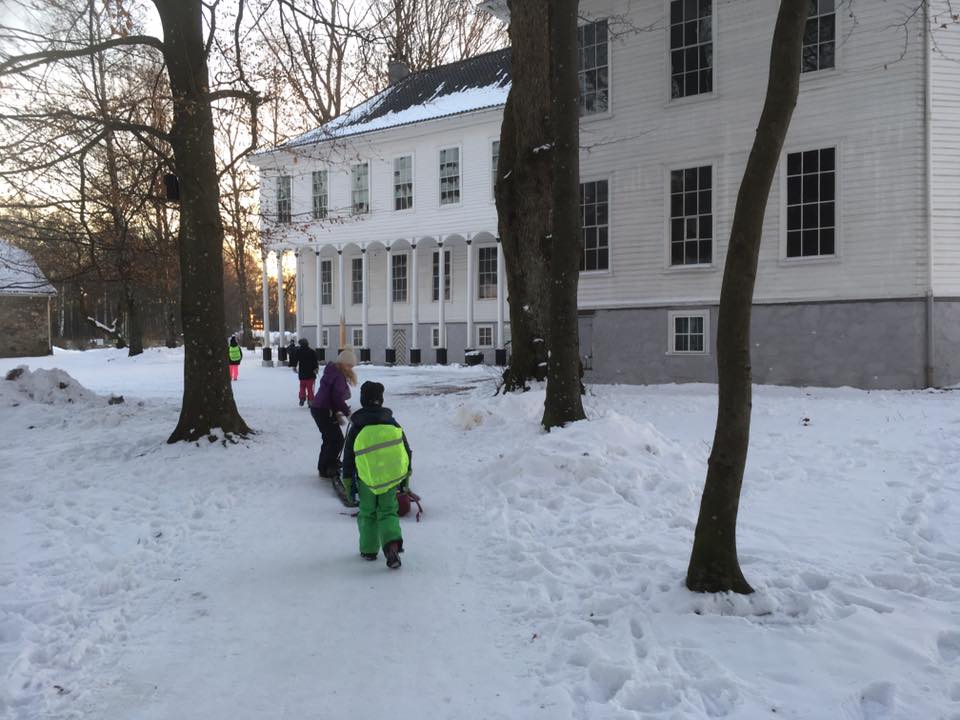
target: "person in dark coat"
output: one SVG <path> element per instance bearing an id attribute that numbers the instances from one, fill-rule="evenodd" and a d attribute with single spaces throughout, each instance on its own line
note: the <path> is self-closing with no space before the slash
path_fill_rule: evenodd
<path id="1" fill-rule="evenodd" d="M 302 408 L 307 400 L 312 403 L 314 397 L 314 386 L 319 366 L 316 354 L 310 346 L 306 337 L 299 340 L 299 346 L 290 363 L 294 371 L 298 373 L 299 383 L 299 403 Z"/>
<path id="2" fill-rule="evenodd" d="M 340 352 L 334 361 L 326 365 L 313 400 L 310 404 L 310 412 L 322 436 L 322 444 L 318 460 L 318 471 L 320 476 L 339 482 L 339 457 L 343 448 L 344 438 L 340 423 L 350 415 L 350 408 L 347 402 L 351 395 L 349 386 L 358 383 L 353 369 L 356 364 L 356 356 L 352 348 L 347 348 Z"/>

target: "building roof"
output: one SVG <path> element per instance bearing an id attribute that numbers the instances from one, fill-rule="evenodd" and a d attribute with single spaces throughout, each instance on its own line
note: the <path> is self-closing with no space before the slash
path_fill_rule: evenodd
<path id="1" fill-rule="evenodd" d="M 413 73 L 338 117 L 317 128 L 287 142 L 278 149 L 300 146 L 464 113 L 504 105 L 510 88 L 510 49 L 506 48 L 476 56 L 465 60 Z"/>
<path id="2" fill-rule="evenodd" d="M 0 240 L 0 296 L 14 295 L 21 296 L 43 296 L 56 295 L 56 291 L 43 274 L 30 254 L 20 248 Z"/>

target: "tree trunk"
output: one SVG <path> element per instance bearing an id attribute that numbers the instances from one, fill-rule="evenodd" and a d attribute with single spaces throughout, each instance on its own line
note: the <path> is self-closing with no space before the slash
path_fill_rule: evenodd
<path id="1" fill-rule="evenodd" d="M 578 316 L 577 302 L 581 249 L 579 194 L 579 90 L 577 65 L 578 53 L 578 0 L 554 0 L 551 4 L 550 34 L 551 54 L 551 99 L 554 134 L 553 146 L 548 153 L 553 158 L 552 213 L 552 236 L 549 255 L 550 305 L 548 341 L 549 353 L 545 406 L 542 424 L 547 429 L 585 418 L 581 397 Z"/>
<path id="2" fill-rule="evenodd" d="M 139 300 L 131 288 L 125 287 L 123 291 L 125 306 L 125 313 L 124 332 L 128 346 L 128 356 L 135 356 L 143 353 L 143 334 L 142 315 Z"/>
<path id="3" fill-rule="evenodd" d="M 544 0 L 513 1 L 509 2 L 511 18 L 509 31 L 512 43 L 512 84 L 505 107 L 501 129 L 500 150 L 495 191 L 499 232 L 504 256 L 511 328 L 511 353 L 509 365 L 504 373 L 505 390 L 524 390 L 529 379 L 545 379 L 547 368 L 547 340 L 550 294 L 546 260 L 551 224 L 553 162 L 551 153 L 546 151 L 552 142 L 549 33 L 544 21 L 549 15 L 549 3 Z"/>
<path id="4" fill-rule="evenodd" d="M 736 546 L 736 524 L 740 493 L 748 448 L 752 397 L 752 375 L 750 359 L 750 327 L 753 296 L 764 215 L 770 189 L 799 92 L 802 40 L 810 0 L 782 0 L 773 37 L 766 99 L 738 195 L 722 282 L 717 334 L 718 389 L 719 397 L 717 423 L 686 582 L 691 591 L 751 593 L 752 589 L 744 577 L 739 565 Z"/>
<path id="5" fill-rule="evenodd" d="M 154 0 L 164 30 L 164 54 L 172 90 L 174 120 L 170 135 L 180 187 L 180 240 L 181 312 L 185 351 L 183 400 L 179 422 L 167 441 L 195 440 L 219 428 L 226 434 L 247 434 L 249 429 L 236 408 L 229 379 L 226 354 L 223 273 L 223 248 L 224 232 L 219 210 L 219 190 L 214 149 L 214 128 L 209 97 L 209 76 L 204 44 L 201 0 Z"/>

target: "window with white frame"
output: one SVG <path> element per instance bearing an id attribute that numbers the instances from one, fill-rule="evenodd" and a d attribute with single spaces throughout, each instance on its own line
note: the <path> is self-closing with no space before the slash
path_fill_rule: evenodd
<path id="1" fill-rule="evenodd" d="M 392 297 L 394 302 L 407 302 L 408 296 L 408 276 L 407 271 L 408 267 L 406 254 L 392 254 L 391 259 Z"/>
<path id="2" fill-rule="evenodd" d="M 403 210 L 413 208 L 413 173 L 412 156 L 404 156 L 394 159 L 394 192 L 395 210 Z"/>
<path id="3" fill-rule="evenodd" d="M 451 250 L 443 249 L 444 259 L 444 300 L 449 301 L 451 297 Z M 439 251 L 433 251 L 432 268 L 432 300 L 436 303 L 439 299 Z"/>
<path id="4" fill-rule="evenodd" d="M 836 254 L 836 148 L 826 148 L 787 154 L 787 238 L 786 257 L 791 258 L 829 256 Z"/>
<path id="5" fill-rule="evenodd" d="M 327 170 L 321 170 L 312 172 L 312 197 L 313 201 L 312 210 L 313 219 L 323 219 L 327 217 L 328 211 L 328 196 L 327 181 L 328 177 Z"/>
<path id="6" fill-rule="evenodd" d="M 460 203 L 460 151 L 458 147 L 439 150 L 440 205 Z"/>
<path id="7" fill-rule="evenodd" d="M 836 33 L 836 0 L 810 0 L 810 8 L 803 39 L 802 60 L 802 67 L 801 72 L 812 72 L 835 67 Z"/>
<path id="8" fill-rule="evenodd" d="M 671 76 L 671 97 L 675 99 L 709 93 L 713 91 L 713 43 L 712 36 L 713 0 L 670 0 L 670 54 Z"/>
<path id="9" fill-rule="evenodd" d="M 370 212 L 369 195 L 369 165 L 366 163 L 354 164 L 351 169 L 352 189 L 352 210 L 353 214 L 364 214 Z"/>
<path id="10" fill-rule="evenodd" d="M 669 349 L 671 353 L 680 354 L 707 354 L 709 345 L 709 317 L 706 311 L 679 311 L 669 313 L 669 326 L 670 330 Z"/>
<path id="11" fill-rule="evenodd" d="M 478 299 L 491 299 L 497 297 L 497 246 L 488 247 L 478 247 Z"/>
<path id="12" fill-rule="evenodd" d="M 321 260 L 321 305 L 332 305 L 332 260 Z"/>
<path id="13" fill-rule="evenodd" d="M 500 141 L 493 141 L 491 145 L 491 188 L 492 196 L 495 197 L 495 193 L 497 177 L 498 165 L 500 150 Z"/>
<path id="14" fill-rule="evenodd" d="M 351 300 L 354 305 L 362 304 L 363 300 L 363 258 L 351 258 Z"/>
<path id="15" fill-rule="evenodd" d="M 431 329 L 431 348 L 440 348 L 440 330 L 438 326 L 433 326 Z"/>
<path id="16" fill-rule="evenodd" d="M 320 340 L 321 344 L 321 347 L 326 348 L 329 344 L 329 330 L 324 327 L 321 331 L 321 336 Z"/>
<path id="17" fill-rule="evenodd" d="M 363 348 L 364 346 L 363 328 L 362 327 L 358 328 L 352 328 L 352 343 L 353 347 L 358 348 Z"/>
<path id="18" fill-rule="evenodd" d="M 580 116 L 607 112 L 609 103 L 608 30 L 607 19 L 578 26 L 578 71 Z"/>
<path id="19" fill-rule="evenodd" d="M 277 222 L 287 224 L 291 222 L 291 216 L 292 212 L 291 205 L 291 200 L 292 176 L 279 176 L 277 183 L 276 205 L 277 209 Z"/>
<path id="20" fill-rule="evenodd" d="M 670 171 L 670 263 L 675 266 L 686 265 L 708 264 L 712 262 L 713 219 L 712 208 L 712 166 L 697 167 Z"/>
<path id="21" fill-rule="evenodd" d="M 484 325 L 482 326 L 478 326 L 477 331 L 477 347 L 482 348 L 489 348 L 493 347 L 493 327 L 488 325 Z"/>
<path id="22" fill-rule="evenodd" d="M 583 243 L 583 254 L 580 265 L 581 271 L 607 270 L 609 266 L 608 222 L 608 182 L 603 180 L 580 183 L 581 232 Z"/>

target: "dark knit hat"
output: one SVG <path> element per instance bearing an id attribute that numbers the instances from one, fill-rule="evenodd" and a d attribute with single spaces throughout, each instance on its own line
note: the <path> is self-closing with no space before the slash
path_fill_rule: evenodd
<path id="1" fill-rule="evenodd" d="M 307 347 L 309 346 L 309 342 L 307 338 L 301 338 L 299 341 L 299 345 L 302 347 Z"/>
<path id="2" fill-rule="evenodd" d="M 383 405 L 384 386 L 380 383 L 371 381 L 366 381 L 361 385 L 360 392 L 360 401 L 362 407 L 378 407 Z"/>

